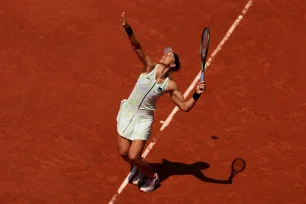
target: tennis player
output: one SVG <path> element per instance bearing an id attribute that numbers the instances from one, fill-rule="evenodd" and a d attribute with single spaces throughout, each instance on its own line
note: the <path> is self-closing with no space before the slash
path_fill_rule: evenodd
<path id="1" fill-rule="evenodd" d="M 142 186 L 140 186 L 140 190 L 144 192 L 151 192 L 159 182 L 159 177 L 152 169 L 147 161 L 141 157 L 142 152 L 145 146 L 146 142 L 151 136 L 151 129 L 154 118 L 154 110 L 156 110 L 156 103 L 160 97 L 167 93 L 178 108 L 183 111 L 186 112 L 190 111 L 194 106 L 199 98 L 206 88 L 205 82 L 197 84 L 196 90 L 191 98 L 186 100 L 178 89 L 177 83 L 170 77 L 170 73 L 180 70 L 180 61 L 178 55 L 169 47 L 164 49 L 164 54 L 158 63 L 152 61 L 148 55 L 144 52 L 131 27 L 127 22 L 125 16 L 125 12 L 123 12 L 120 21 L 127 34 L 133 49 L 144 66 L 141 72 L 134 88 L 128 98 L 121 101 L 120 108 L 117 117 L 118 147 L 121 157 L 133 167 L 137 169 L 136 173 L 128 181 L 136 185 L 137 185 L 141 179 L 145 179 Z"/>

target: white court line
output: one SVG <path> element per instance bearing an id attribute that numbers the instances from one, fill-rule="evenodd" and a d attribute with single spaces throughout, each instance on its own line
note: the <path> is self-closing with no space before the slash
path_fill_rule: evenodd
<path id="1" fill-rule="evenodd" d="M 209 66 L 216 55 L 221 49 L 224 44 L 229 38 L 248 10 L 252 4 L 252 0 L 249 0 L 249 1 L 244 8 L 241 13 L 237 18 L 230 28 L 217 47 L 213 52 L 211 56 L 208 60 L 206 64 L 205 69 L 206 70 L 208 66 Z M 109 203 L 110 204 L 114 204 L 116 200 L 128 183 L 128 178 L 135 173 L 135 168 L 132 169 L 132 170 L 127 176 L 119 188 L 117 192 L 112 198 Z M 161 126 L 160 131 L 162 131 L 169 125 L 175 114 L 179 109 L 178 107 L 175 107 L 171 113 L 163 123 L 162 128 Z M 200 78 L 200 71 L 193 81 L 184 94 L 185 99 L 195 87 Z M 144 158 L 147 156 L 152 149 L 156 143 L 159 136 L 159 134 L 157 134 L 153 139 L 153 140 L 148 146 L 144 152 L 142 156 Z"/>

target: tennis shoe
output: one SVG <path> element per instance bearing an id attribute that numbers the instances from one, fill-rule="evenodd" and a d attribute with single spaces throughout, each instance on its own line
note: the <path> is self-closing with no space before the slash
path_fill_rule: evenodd
<path id="1" fill-rule="evenodd" d="M 155 188 L 155 186 L 159 184 L 160 180 L 157 174 L 158 173 L 154 173 L 154 174 L 153 178 L 146 178 L 146 182 L 141 186 L 140 190 L 143 192 L 152 192 Z"/>
<path id="2" fill-rule="evenodd" d="M 129 182 L 135 185 L 138 185 L 139 181 L 142 179 L 143 175 L 139 170 L 136 170 L 136 171 L 132 177 L 131 175 L 131 179 L 130 177 Z"/>

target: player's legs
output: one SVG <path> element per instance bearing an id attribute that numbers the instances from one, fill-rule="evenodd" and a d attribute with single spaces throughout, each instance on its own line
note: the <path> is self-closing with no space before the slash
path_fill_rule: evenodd
<path id="1" fill-rule="evenodd" d="M 141 154 L 145 145 L 146 141 L 144 140 L 133 140 L 129 151 L 129 160 L 138 168 L 140 172 L 147 176 L 145 183 L 140 187 L 140 190 L 144 192 L 150 192 L 154 190 L 155 186 L 159 183 L 159 179 L 157 173 L 154 173 L 154 172 L 150 165 L 145 159 L 141 158 Z M 138 181 L 134 182 L 138 184 Z"/>
<path id="2" fill-rule="evenodd" d="M 132 165 L 131 161 L 130 161 L 128 156 L 129 154 L 129 150 L 131 145 L 131 141 L 127 139 L 122 137 L 118 134 L 118 143 L 119 153 L 122 158 L 131 165 Z"/>
<path id="3" fill-rule="evenodd" d="M 141 157 L 141 155 L 146 143 L 146 140 L 133 140 L 129 150 L 128 157 L 131 162 L 144 174 L 148 177 L 151 178 L 154 176 L 154 173 L 151 167 L 147 161 Z"/>

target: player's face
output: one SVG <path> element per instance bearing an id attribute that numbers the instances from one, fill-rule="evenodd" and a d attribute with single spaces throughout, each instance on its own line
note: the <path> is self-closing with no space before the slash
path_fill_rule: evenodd
<path id="1" fill-rule="evenodd" d="M 175 60 L 173 52 L 169 51 L 171 52 L 168 52 L 161 57 L 160 62 L 161 63 L 167 66 L 169 66 L 174 67 L 175 65 Z"/>

